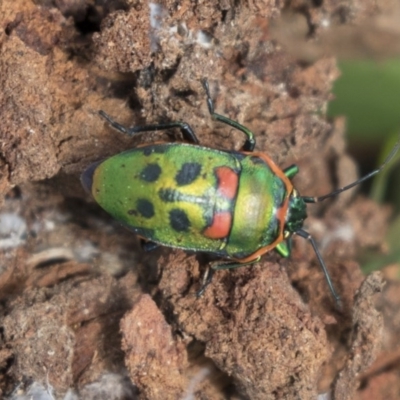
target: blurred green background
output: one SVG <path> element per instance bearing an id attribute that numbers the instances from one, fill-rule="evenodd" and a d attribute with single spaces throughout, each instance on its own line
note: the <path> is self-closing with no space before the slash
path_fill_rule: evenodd
<path id="1" fill-rule="evenodd" d="M 400 58 L 381 61 L 373 60 L 349 60 L 340 62 L 339 67 L 342 74 L 335 84 L 334 89 L 335 100 L 329 104 L 328 115 L 332 117 L 342 115 L 346 116 L 349 145 L 349 151 L 360 163 L 360 174 L 365 174 L 377 167 L 385 158 L 399 138 L 400 130 Z M 389 247 L 388 253 L 369 252 L 362 255 L 362 269 L 366 273 L 392 263 L 400 263 L 400 153 L 372 180 L 372 185 L 366 185 L 370 197 L 379 203 L 389 202 L 393 205 L 394 211 L 392 221 L 388 231 L 386 241 Z"/>

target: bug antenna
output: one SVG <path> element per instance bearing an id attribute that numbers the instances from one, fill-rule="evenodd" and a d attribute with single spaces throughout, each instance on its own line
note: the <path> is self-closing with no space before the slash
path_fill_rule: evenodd
<path id="1" fill-rule="evenodd" d="M 325 276 L 326 281 L 333 296 L 335 300 L 337 307 L 341 310 L 342 306 L 341 300 L 339 296 L 336 292 L 334 288 L 333 284 L 326 266 L 319 251 L 314 239 L 310 234 L 302 229 L 298 229 L 295 233 L 299 236 L 309 241 L 311 244 L 313 248 L 321 267 L 323 272 Z"/>
<path id="2" fill-rule="evenodd" d="M 335 190 L 325 195 L 318 197 L 311 197 L 303 196 L 301 197 L 305 203 L 315 203 L 320 202 L 328 198 L 333 197 L 356 186 L 369 179 L 377 174 L 391 161 L 398 151 L 400 147 L 400 138 L 394 146 L 389 154 L 381 165 L 376 169 L 366 175 L 347 185 L 341 188 Z"/>

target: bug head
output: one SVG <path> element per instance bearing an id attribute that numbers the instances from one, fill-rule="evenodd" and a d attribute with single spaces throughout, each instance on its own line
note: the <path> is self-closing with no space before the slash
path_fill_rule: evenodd
<path id="1" fill-rule="evenodd" d="M 285 224 L 285 230 L 290 233 L 294 233 L 301 229 L 304 221 L 307 217 L 307 213 L 306 204 L 302 197 L 299 196 L 296 190 L 293 191 L 289 199 L 288 211 Z"/>

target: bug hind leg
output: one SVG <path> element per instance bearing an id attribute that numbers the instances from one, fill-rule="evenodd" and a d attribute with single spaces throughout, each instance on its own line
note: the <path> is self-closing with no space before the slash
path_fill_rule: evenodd
<path id="1" fill-rule="evenodd" d="M 210 267 L 212 266 L 209 265 L 206 270 L 206 271 L 203 276 L 202 281 L 201 287 L 200 288 L 196 293 L 196 297 L 199 298 L 203 295 L 207 287 L 208 287 L 212 280 L 215 270 Z"/>
<path id="2" fill-rule="evenodd" d="M 158 248 L 159 248 L 159 244 L 154 242 L 143 239 L 141 239 L 140 242 L 141 247 L 144 252 L 150 252 Z"/>
<path id="3" fill-rule="evenodd" d="M 131 137 L 141 132 L 154 131 L 164 130 L 174 128 L 179 128 L 181 131 L 183 136 L 187 141 L 196 144 L 200 143 L 196 135 L 190 125 L 185 122 L 181 122 L 179 121 L 166 123 L 154 124 L 139 126 L 135 126 L 128 128 L 117 122 L 106 113 L 100 109 L 99 113 L 113 128 Z"/>
<path id="4" fill-rule="evenodd" d="M 246 135 L 246 140 L 242 148 L 243 151 L 248 151 L 252 152 L 254 150 L 256 142 L 253 132 L 244 126 L 233 120 L 229 118 L 214 112 L 214 105 L 210 95 L 210 92 L 208 82 L 205 78 L 201 81 L 206 92 L 208 109 L 212 117 L 216 120 L 226 124 L 242 132 Z"/>
<path id="5" fill-rule="evenodd" d="M 243 263 L 235 262 L 230 262 L 222 263 L 222 265 L 220 261 L 210 263 L 207 268 L 202 280 L 202 285 L 198 292 L 196 293 L 197 297 L 201 297 L 211 282 L 215 271 L 220 270 L 233 269 L 245 266 L 256 263 L 260 260 L 261 257 L 257 257 L 257 258 L 248 262 Z"/>

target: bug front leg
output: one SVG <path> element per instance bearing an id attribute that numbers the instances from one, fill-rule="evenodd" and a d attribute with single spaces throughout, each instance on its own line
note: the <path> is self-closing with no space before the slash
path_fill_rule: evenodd
<path id="1" fill-rule="evenodd" d="M 256 144 L 254 134 L 247 128 L 235 121 L 229 118 L 214 112 L 214 105 L 210 95 L 208 80 L 204 79 L 201 81 L 206 92 L 208 108 L 211 116 L 216 120 L 226 124 L 242 132 L 246 135 L 246 140 L 242 148 L 243 151 L 250 151 L 250 152 L 254 151 L 255 145 Z"/>
<path id="2" fill-rule="evenodd" d="M 187 141 L 196 144 L 200 143 L 196 135 L 190 125 L 184 122 L 173 122 L 157 124 L 153 124 L 140 126 L 135 126 L 128 128 L 120 124 L 114 120 L 107 114 L 104 111 L 100 110 L 99 113 L 112 127 L 121 132 L 131 137 L 138 133 L 150 131 L 156 131 L 169 129 L 174 128 L 179 128 L 181 131 L 183 136 Z"/>
<path id="3" fill-rule="evenodd" d="M 307 232 L 301 229 L 300 229 L 294 233 L 297 234 L 297 235 L 309 241 L 313 248 L 318 260 L 325 277 L 326 281 L 334 299 L 339 310 L 340 309 L 342 308 L 342 303 L 340 297 L 337 293 L 334 287 L 330 276 L 324 261 L 315 242 L 315 241 L 311 235 Z"/>

